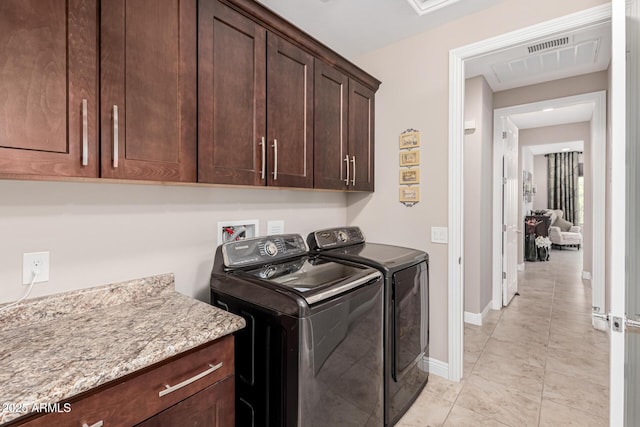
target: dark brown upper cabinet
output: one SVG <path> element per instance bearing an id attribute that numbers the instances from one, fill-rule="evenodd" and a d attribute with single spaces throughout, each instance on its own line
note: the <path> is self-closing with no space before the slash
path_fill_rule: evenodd
<path id="1" fill-rule="evenodd" d="M 267 58 L 267 142 L 270 153 L 268 157 L 268 184 L 289 187 L 313 187 L 313 108 L 314 88 L 313 83 L 314 57 L 272 33 L 268 33 Z"/>
<path id="2" fill-rule="evenodd" d="M 101 150 L 101 176 L 108 178 L 195 182 L 197 154 L 197 93 L 197 52 L 196 37 L 197 11 L 196 0 L 113 0 L 101 2 L 100 26 Z"/>
<path id="3" fill-rule="evenodd" d="M 199 25 L 198 78 L 199 82 L 198 153 L 198 178 L 199 182 L 248 185 L 267 185 L 291 187 L 311 187 L 313 183 L 313 56 L 292 44 L 271 33 L 251 19 L 219 1 L 201 1 L 199 7 Z"/>
<path id="4" fill-rule="evenodd" d="M 348 175 L 351 169 L 348 142 L 348 110 L 349 78 L 344 74 L 320 61 L 316 61 L 315 68 L 315 98 L 314 121 L 315 129 L 314 152 L 314 184 L 316 188 L 331 189 L 347 189 L 351 179 Z"/>
<path id="5" fill-rule="evenodd" d="M 374 191 L 374 118 L 375 114 L 374 107 L 375 92 L 350 78 L 349 85 L 349 149 L 351 168 L 350 190 L 365 191 Z"/>
<path id="6" fill-rule="evenodd" d="M 98 177 L 97 94 L 97 4 L 95 0 L 60 0 L 43 2 L 34 0 L 1 0 L 0 5 L 0 176 Z"/>
<path id="7" fill-rule="evenodd" d="M 319 61 L 316 61 L 315 74 L 315 139 L 314 154 L 315 188 L 363 191 L 373 191 L 374 187 L 374 92 L 335 69 Z"/>

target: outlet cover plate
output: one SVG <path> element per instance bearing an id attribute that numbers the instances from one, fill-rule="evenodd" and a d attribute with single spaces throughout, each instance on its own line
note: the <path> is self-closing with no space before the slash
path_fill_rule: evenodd
<path id="1" fill-rule="evenodd" d="M 23 253 L 23 285 L 29 285 L 33 279 L 33 269 L 38 267 L 39 273 L 37 278 L 34 283 L 49 282 L 49 271 L 50 267 L 49 252 L 36 252 L 32 253 Z"/>
<path id="2" fill-rule="evenodd" d="M 448 228 L 446 227 L 432 227 L 431 230 L 431 239 L 432 243 L 436 243 L 447 244 L 448 242 Z"/>

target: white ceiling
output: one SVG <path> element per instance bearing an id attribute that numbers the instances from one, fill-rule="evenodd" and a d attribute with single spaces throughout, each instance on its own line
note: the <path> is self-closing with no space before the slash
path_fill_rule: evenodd
<path id="1" fill-rule="evenodd" d="M 459 18 L 489 7 L 505 0 L 257 0 L 261 3 L 348 59 L 377 49 Z M 423 10 L 424 15 L 420 16 L 418 10 Z"/>
<path id="2" fill-rule="evenodd" d="M 483 75 L 494 92 L 604 70 L 608 68 L 611 56 L 611 30 L 610 23 L 604 23 L 576 31 L 557 35 L 551 38 L 536 40 L 526 44 L 512 47 L 489 55 L 465 62 L 465 74 L 467 78 Z"/>
<path id="3" fill-rule="evenodd" d="M 526 146 L 532 153 L 534 155 L 542 155 L 550 153 L 556 153 L 564 151 L 574 151 L 583 152 L 584 148 L 584 141 L 570 141 L 568 142 L 555 143 L 547 144 L 542 144 L 538 145 Z"/>
<path id="4" fill-rule="evenodd" d="M 593 115 L 593 111 L 594 107 L 592 103 L 586 103 L 584 104 L 577 104 L 572 106 L 556 108 L 550 111 L 543 110 L 518 114 L 513 114 L 509 116 L 513 123 L 520 129 L 526 129 L 558 125 L 581 122 L 590 121 Z"/>

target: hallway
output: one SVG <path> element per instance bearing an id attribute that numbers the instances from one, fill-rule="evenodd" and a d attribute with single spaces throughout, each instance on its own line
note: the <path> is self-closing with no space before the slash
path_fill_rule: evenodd
<path id="1" fill-rule="evenodd" d="M 507 308 L 499 311 L 490 311 L 482 326 L 465 325 L 464 378 L 461 383 L 454 383 L 434 375 L 430 376 L 428 386 L 397 425 L 402 427 L 449 426 L 595 426 L 608 426 L 609 379 L 608 340 L 606 333 L 594 330 L 591 326 L 591 291 L 588 281 L 581 281 L 582 253 L 573 249 L 559 250 L 553 249 L 549 262 L 526 262 L 526 272 L 519 272 L 519 293 Z"/>

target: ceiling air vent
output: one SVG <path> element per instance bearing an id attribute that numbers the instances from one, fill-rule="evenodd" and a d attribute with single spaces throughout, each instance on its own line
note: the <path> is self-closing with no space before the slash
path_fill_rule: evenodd
<path id="1" fill-rule="evenodd" d="M 547 41 L 530 46 L 527 47 L 529 54 L 544 50 L 561 46 L 568 44 L 569 40 L 569 37 L 563 37 L 553 40 Z"/>

